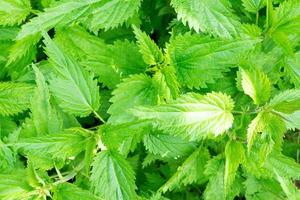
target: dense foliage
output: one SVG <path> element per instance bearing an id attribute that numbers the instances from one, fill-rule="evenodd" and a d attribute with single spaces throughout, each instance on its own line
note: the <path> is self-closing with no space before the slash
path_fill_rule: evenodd
<path id="1" fill-rule="evenodd" d="M 37 200 L 41 199 L 68 200 L 144 200 L 186 199 L 225 200 L 229 199 L 270 200 L 300 199 L 299 185 L 300 175 L 300 67 L 300 0 L 0 0 L 0 200 Z"/>

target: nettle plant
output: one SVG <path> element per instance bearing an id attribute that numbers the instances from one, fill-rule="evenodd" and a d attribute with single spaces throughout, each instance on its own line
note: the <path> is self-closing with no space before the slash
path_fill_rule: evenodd
<path id="1" fill-rule="evenodd" d="M 34 200 L 43 199 L 66 200 L 125 200 L 204 199 L 208 200 L 237 199 L 263 200 L 268 199 L 300 199 L 299 193 L 300 167 L 298 163 L 300 156 L 300 0 L 294 0 L 55 0 L 0 0 L 0 9 L 0 200 Z"/>

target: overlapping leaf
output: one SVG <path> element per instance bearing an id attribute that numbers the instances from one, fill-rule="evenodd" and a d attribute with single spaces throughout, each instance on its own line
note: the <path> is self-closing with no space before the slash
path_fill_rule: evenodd
<path id="1" fill-rule="evenodd" d="M 30 0 L 3 0 L 1 1 L 0 2 L 0 25 L 12 25 L 19 24 L 26 19 L 26 18 L 29 14 L 31 10 Z"/>
<path id="2" fill-rule="evenodd" d="M 198 148 L 191 154 L 177 170 L 175 174 L 160 188 L 161 191 L 166 192 L 169 190 L 172 190 L 183 185 L 186 185 L 194 183 L 203 183 L 208 180 L 207 179 L 204 174 L 204 167 L 209 159 L 210 157 L 208 150 L 204 148 Z"/>
<path id="3" fill-rule="evenodd" d="M 54 42 L 48 37 L 45 38 L 46 52 L 49 57 L 52 64 L 58 76 L 52 78 L 50 81 L 50 89 L 53 94 L 57 99 L 59 104 L 65 111 L 75 115 L 82 116 L 86 116 L 95 111 L 99 109 L 100 103 L 99 89 L 97 85 L 97 81 L 94 79 L 94 75 L 90 73 L 84 69 L 80 65 L 74 58 L 62 52 Z"/>
<path id="4" fill-rule="evenodd" d="M 25 138 L 18 141 L 15 145 L 19 148 L 26 154 L 46 158 L 54 158 L 65 159 L 69 157 L 78 155 L 80 152 L 84 151 L 86 143 L 91 140 L 92 134 L 88 131 L 81 128 L 70 128 L 72 129 L 67 129 L 59 133 L 47 135 L 44 135 L 39 137 Z"/>
<path id="5" fill-rule="evenodd" d="M 155 43 L 148 35 L 140 30 L 136 27 L 135 26 L 133 27 L 136 38 L 139 45 L 140 51 L 143 56 L 144 61 L 149 65 L 154 65 L 159 64 L 163 62 L 164 58 L 163 54 L 159 48 Z"/>
<path id="6" fill-rule="evenodd" d="M 157 154 L 162 156 L 163 157 L 172 157 L 176 158 L 178 157 L 187 155 L 192 152 L 195 147 L 195 144 L 184 140 L 180 137 L 166 134 L 157 133 L 153 132 L 155 133 L 146 134 L 143 139 L 143 141 L 147 150 L 152 153 L 157 155 Z"/>
<path id="7" fill-rule="evenodd" d="M 218 78 L 222 78 L 222 73 L 228 71 L 230 66 L 234 66 L 236 64 L 238 56 L 244 52 L 251 49 L 255 43 L 255 40 L 246 39 L 226 40 L 215 38 L 214 39 L 206 36 L 194 35 L 185 34 L 185 35 L 176 37 L 168 46 L 168 54 L 170 58 L 171 65 L 176 69 L 176 73 L 178 80 L 181 84 L 190 88 L 194 88 L 207 87 L 206 83 L 213 83 Z"/>
<path id="8" fill-rule="evenodd" d="M 124 79 L 122 83 L 118 85 L 117 89 L 114 90 L 112 94 L 115 95 L 111 99 L 112 104 L 108 110 L 108 113 L 112 115 L 109 120 L 111 122 L 117 123 L 129 121 L 132 116 L 130 109 L 136 106 L 147 105 L 157 105 L 161 101 L 159 96 L 160 92 L 160 86 L 159 82 L 143 74 L 135 75 L 128 78 Z M 126 91 L 126 93 L 123 92 Z"/>
<path id="9" fill-rule="evenodd" d="M 118 83 L 120 83 L 122 78 L 126 77 L 131 74 L 140 73 L 145 71 L 146 64 L 143 62 L 141 54 L 139 53 L 137 45 L 133 43 L 126 40 L 124 41 L 117 41 L 112 45 L 105 44 L 104 41 L 97 37 L 90 34 L 80 26 L 73 26 L 71 27 L 58 29 L 55 37 L 55 41 L 67 52 L 73 55 L 74 58 L 78 59 L 80 63 L 88 69 L 95 73 L 98 77 L 99 81 L 110 88 L 115 88 Z"/>
<path id="10" fill-rule="evenodd" d="M 1 82 L 3 83 L 0 83 L 0 115 L 4 116 L 17 114 L 29 108 L 31 98 L 33 93 L 33 89 L 32 85 L 24 83 L 5 82 Z"/>

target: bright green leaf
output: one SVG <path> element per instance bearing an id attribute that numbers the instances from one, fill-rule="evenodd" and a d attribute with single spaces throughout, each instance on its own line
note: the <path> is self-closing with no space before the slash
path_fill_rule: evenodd
<path id="1" fill-rule="evenodd" d="M 246 94 L 250 96 L 253 100 L 255 104 L 260 104 L 264 103 L 269 100 L 271 92 L 271 85 L 269 80 L 266 74 L 265 74 L 261 71 L 257 69 L 253 69 L 249 70 L 242 70 L 241 72 L 241 76 L 242 80 L 241 81 L 242 87 L 245 93 Z"/>
<path id="2" fill-rule="evenodd" d="M 140 51 L 143 56 L 144 61 L 149 65 L 155 65 L 160 64 L 163 62 L 164 58 L 162 51 L 159 48 L 155 43 L 147 34 L 143 32 L 139 29 L 137 27 L 133 26 L 134 31 L 137 41 L 138 42 Z"/>
<path id="3" fill-rule="evenodd" d="M 100 151 L 97 155 L 92 165 L 93 165 L 91 178 L 91 187 L 95 194 L 99 195 L 105 199 L 110 200 L 120 200 L 118 199 L 129 200 L 135 199 L 137 198 L 135 190 L 136 190 L 135 179 L 135 174 L 127 160 L 122 156 L 116 152 L 110 151 Z"/>
<path id="4" fill-rule="evenodd" d="M 140 119 L 144 119 L 151 120 L 154 126 L 170 134 L 180 134 L 192 140 L 196 140 L 205 137 L 209 132 L 216 136 L 221 134 L 228 130 L 232 126 L 233 118 L 232 111 L 234 104 L 232 99 L 227 95 L 220 93 L 210 93 L 204 96 L 196 93 L 190 93 L 180 97 L 175 101 L 169 104 L 161 105 L 150 107 L 138 107 L 132 112 Z"/>
<path id="5" fill-rule="evenodd" d="M 31 9 L 30 0 L 1 0 L 0 3 L 0 25 L 7 25 L 11 26 L 12 25 L 19 24 L 25 20 L 26 18 L 30 13 Z"/>

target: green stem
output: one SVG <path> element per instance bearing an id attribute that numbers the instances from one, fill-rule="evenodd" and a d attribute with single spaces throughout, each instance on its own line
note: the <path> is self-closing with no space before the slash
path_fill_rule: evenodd
<path id="1" fill-rule="evenodd" d="M 59 180 L 58 181 L 53 183 L 53 185 L 57 185 L 68 181 L 74 178 L 80 170 L 84 167 L 84 163 L 82 161 L 77 167 L 72 170 L 74 171 L 72 171 L 67 175 L 63 177 Z"/>
<path id="2" fill-rule="evenodd" d="M 270 23 L 270 16 L 273 8 L 272 5 L 272 0 L 267 0 L 266 3 L 266 30 L 268 30 Z"/>
<path id="3" fill-rule="evenodd" d="M 257 114 L 259 112 L 255 111 L 248 112 L 246 111 L 234 111 L 231 113 L 236 114 L 242 115 L 245 114 L 249 114 L 249 115 L 253 114 Z"/>
<path id="4" fill-rule="evenodd" d="M 63 177 L 60 171 L 56 166 L 55 164 L 55 169 L 59 179 L 62 180 L 63 180 Z"/>
<path id="5" fill-rule="evenodd" d="M 236 114 L 241 114 L 241 115 L 245 113 L 241 111 L 234 111 L 231 113 Z"/>
<path id="6" fill-rule="evenodd" d="M 36 15 L 40 14 L 41 12 L 41 11 L 33 9 L 31 9 L 31 13 L 35 14 Z"/>
<path id="7" fill-rule="evenodd" d="M 93 111 L 93 112 L 96 117 L 97 118 L 104 123 L 106 123 L 106 121 L 95 111 Z"/>

